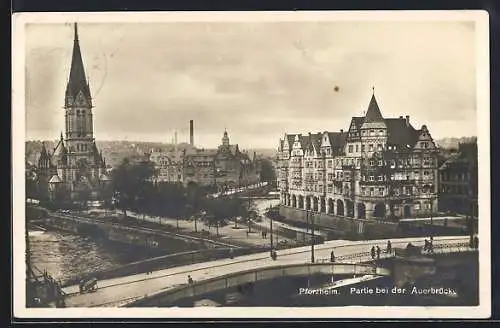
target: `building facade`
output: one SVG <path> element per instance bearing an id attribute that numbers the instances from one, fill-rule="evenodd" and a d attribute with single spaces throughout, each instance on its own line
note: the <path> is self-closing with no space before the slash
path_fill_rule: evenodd
<path id="1" fill-rule="evenodd" d="M 477 216 L 478 212 L 478 161 L 477 142 L 459 144 L 458 151 L 447 160 L 443 164 L 439 169 L 440 181 L 440 187 L 439 194 L 440 198 L 439 207 L 440 211 L 458 213 L 468 215 Z"/>
<path id="2" fill-rule="evenodd" d="M 246 152 L 240 151 L 239 146 L 230 144 L 228 133 L 225 131 L 222 138 L 220 147 L 213 149 L 203 149 L 193 148 L 188 150 L 178 151 L 164 152 L 160 150 L 153 151 L 150 156 L 150 160 L 154 163 L 156 175 L 155 179 L 160 182 L 178 183 L 180 182 L 187 185 L 191 182 L 201 185 L 209 185 L 216 186 L 220 189 L 231 188 L 239 186 L 245 186 L 257 183 L 260 181 L 259 165 L 254 152 L 252 160 Z"/>
<path id="3" fill-rule="evenodd" d="M 65 113 L 65 135 L 61 132 L 60 138 L 54 149 L 50 151 L 43 145 L 38 160 L 38 182 L 39 192 L 42 196 L 51 198 L 60 197 L 67 197 L 73 199 L 83 198 L 88 199 L 98 199 L 111 181 L 106 174 L 106 165 L 105 160 L 96 145 L 93 133 L 93 104 L 89 84 L 86 77 L 79 43 L 77 25 L 75 23 L 73 51 L 69 78 L 66 88 L 64 105 Z"/>
<path id="4" fill-rule="evenodd" d="M 406 218 L 429 215 L 437 211 L 438 195 L 438 179 L 437 148 L 425 124 L 418 130 L 411 125 L 409 116 L 396 118 L 383 118 L 374 94 L 373 94 L 364 117 L 352 117 L 348 131 L 299 134 L 286 134 L 280 141 L 278 151 L 278 184 L 281 205 L 294 208 L 319 212 L 340 216 L 364 219 L 381 218 Z"/>

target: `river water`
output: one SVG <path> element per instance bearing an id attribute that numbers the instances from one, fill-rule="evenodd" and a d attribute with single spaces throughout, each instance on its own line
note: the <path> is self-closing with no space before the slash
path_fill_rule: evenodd
<path id="1" fill-rule="evenodd" d="M 151 250 L 143 249 L 139 251 L 133 246 L 107 241 L 99 242 L 91 238 L 64 232 L 46 230 L 48 231 L 29 231 L 29 235 L 31 255 L 31 260 L 35 267 L 42 271 L 47 270 L 54 278 L 63 281 L 72 277 L 92 272 L 106 270 L 118 267 L 122 265 L 160 255 Z M 276 205 L 280 200 L 255 200 L 256 209 L 261 213 L 271 205 Z M 168 253 L 175 253 L 185 251 L 182 249 L 172 249 Z"/>

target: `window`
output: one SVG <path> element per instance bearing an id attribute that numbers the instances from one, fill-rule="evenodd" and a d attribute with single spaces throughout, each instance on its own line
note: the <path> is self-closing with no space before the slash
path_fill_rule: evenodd
<path id="1" fill-rule="evenodd" d="M 418 202 L 416 202 L 414 206 L 415 210 L 420 210 L 420 203 Z"/>
<path id="2" fill-rule="evenodd" d="M 370 136 L 373 136 L 374 134 L 374 130 L 370 130 L 369 133 Z"/>
<path id="3" fill-rule="evenodd" d="M 361 152 L 365 152 L 365 145 L 361 145 Z"/>
<path id="4" fill-rule="evenodd" d="M 381 175 L 378 176 L 378 181 L 383 181 L 383 176 Z"/>
<path id="5" fill-rule="evenodd" d="M 327 165 L 328 168 L 332 168 L 332 163 L 333 165 L 332 160 L 328 160 Z"/>
<path id="6" fill-rule="evenodd" d="M 328 173 L 328 179 L 329 181 L 333 181 L 333 174 L 332 173 Z"/>
<path id="7" fill-rule="evenodd" d="M 374 194 L 374 189 L 372 186 L 370 189 L 370 196 L 373 196 Z"/>
<path id="8" fill-rule="evenodd" d="M 382 151 L 383 149 L 382 144 L 377 144 L 377 149 L 378 151 Z"/>
<path id="9" fill-rule="evenodd" d="M 375 176 L 371 175 L 370 174 L 369 181 L 374 181 L 374 177 Z"/>
<path id="10" fill-rule="evenodd" d="M 390 179 L 390 180 L 394 180 L 395 178 L 394 174 L 391 174 Z"/>
<path id="11" fill-rule="evenodd" d="M 330 147 L 329 149 L 328 147 L 326 150 L 327 155 L 330 155 L 331 151 Z"/>
<path id="12" fill-rule="evenodd" d="M 383 161 L 381 160 L 379 160 L 378 163 L 379 166 L 383 166 Z"/>
<path id="13" fill-rule="evenodd" d="M 353 152 L 353 145 L 349 145 L 348 148 L 348 152 L 351 153 Z"/>
<path id="14" fill-rule="evenodd" d="M 332 192 L 332 185 L 328 185 L 327 188 L 327 192 L 330 193 Z"/>
<path id="15" fill-rule="evenodd" d="M 373 144 L 369 144 L 369 150 L 371 153 L 374 149 L 374 148 Z"/>
<path id="16" fill-rule="evenodd" d="M 383 196 L 384 194 L 384 188 L 380 188 L 378 189 L 379 193 L 379 196 Z"/>
<path id="17" fill-rule="evenodd" d="M 379 130 L 379 134 L 381 137 L 384 133 L 384 131 L 383 130 Z"/>
<path id="18" fill-rule="evenodd" d="M 358 152 L 359 152 L 359 145 L 356 145 L 355 147 L 355 151 Z"/>
<path id="19" fill-rule="evenodd" d="M 370 160 L 369 164 L 370 162 L 370 166 L 374 166 L 375 165 L 374 162 L 375 164 L 374 160 Z"/>

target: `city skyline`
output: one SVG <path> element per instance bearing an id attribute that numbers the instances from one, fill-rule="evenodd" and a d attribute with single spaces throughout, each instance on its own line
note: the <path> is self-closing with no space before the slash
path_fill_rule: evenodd
<path id="1" fill-rule="evenodd" d="M 132 24 L 79 24 L 83 60 L 94 100 L 95 135 L 97 140 L 116 140 L 170 142 L 177 130 L 179 142 L 189 142 L 189 120 L 194 119 L 195 145 L 209 148 L 219 144 L 224 130 L 228 130 L 231 143 L 237 143 L 244 148 L 276 148 L 279 139 L 286 133 L 299 133 L 347 130 L 351 116 L 362 116 L 368 105 L 374 87 L 383 117 L 410 116 L 411 123 L 417 128 L 426 123 L 434 138 L 476 136 L 476 76 L 474 23 L 456 22 L 283 22 L 278 23 L 142 23 L 139 30 Z M 70 24 L 31 25 L 26 28 L 26 135 L 27 139 L 54 140 L 63 129 L 63 102 L 71 55 L 72 29 Z"/>

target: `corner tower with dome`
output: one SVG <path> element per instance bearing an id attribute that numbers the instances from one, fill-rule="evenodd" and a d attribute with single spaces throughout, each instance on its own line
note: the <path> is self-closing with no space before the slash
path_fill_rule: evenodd
<path id="1" fill-rule="evenodd" d="M 69 78 L 66 88 L 64 105 L 65 113 L 65 134 L 61 133 L 59 140 L 52 151 L 48 150 L 44 143 L 38 161 L 38 176 L 39 190 L 41 194 L 51 199 L 63 197 L 73 200 L 96 200 L 102 198 L 102 192 L 109 184 L 110 180 L 106 173 L 106 162 L 96 145 L 93 133 L 93 106 L 89 83 L 86 78 L 79 41 L 77 23 L 74 27 L 74 38 L 72 58 Z"/>

